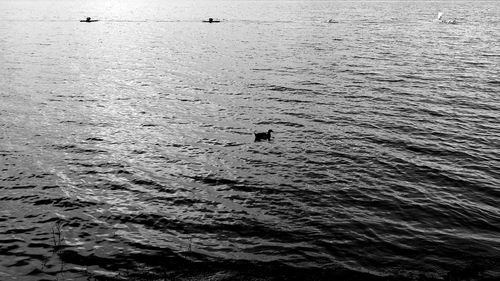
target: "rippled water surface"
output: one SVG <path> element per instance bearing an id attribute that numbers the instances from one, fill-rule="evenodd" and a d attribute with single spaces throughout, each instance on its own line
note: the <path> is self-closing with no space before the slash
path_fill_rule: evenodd
<path id="1" fill-rule="evenodd" d="M 329 1 L 92 1 L 0 0 L 0 280 L 86 280 L 91 277 L 121 278 L 127 270 L 164 269 L 175 272 L 187 264 L 235 268 L 240 264 L 333 272 L 347 270 L 382 276 L 422 274 L 439 277 L 482 263 L 484 277 L 500 277 L 500 83 L 500 6 L 497 2 L 455 1 L 412 2 Z M 253 142 L 253 131 L 275 131 L 272 142 Z M 433 21 L 439 11 L 459 22 L 454 26 Z M 200 22 L 210 16 L 223 20 L 218 25 Z M 95 23 L 79 23 L 86 15 L 101 20 Z"/>

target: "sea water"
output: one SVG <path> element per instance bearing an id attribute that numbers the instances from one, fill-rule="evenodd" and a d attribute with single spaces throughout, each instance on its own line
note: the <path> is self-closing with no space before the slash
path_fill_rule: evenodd
<path id="1" fill-rule="evenodd" d="M 209 272 L 237 271 L 241 267 L 269 268 L 289 272 L 324 272 L 323 280 L 338 272 L 366 273 L 374 276 L 419 275 L 440 278 L 481 264 L 480 273 L 491 278 L 500 276 L 500 94 L 500 5 L 495 1 L 159 1 L 0 0 L 0 280 L 83 280 L 108 277 L 117 279 L 144 271 L 178 273 L 188 268 L 204 268 Z M 272 142 L 254 142 L 253 132 L 274 131 Z M 458 22 L 452 26 L 434 21 L 439 11 Z M 210 17 L 222 20 L 219 24 L 201 23 Z M 94 23 L 79 23 L 87 17 L 100 20 Z"/>

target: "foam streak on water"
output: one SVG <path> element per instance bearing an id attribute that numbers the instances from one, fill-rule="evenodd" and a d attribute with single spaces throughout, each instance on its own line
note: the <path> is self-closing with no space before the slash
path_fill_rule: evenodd
<path id="1" fill-rule="evenodd" d="M 24 1 L 0 0 L 0 280 L 49 280 L 85 280 L 90 277 L 117 278 L 129 269 L 182 270 L 188 263 L 233 269 L 242 264 L 290 269 L 365 272 L 379 276 L 423 274 L 436 278 L 479 263 L 485 277 L 500 277 L 500 207 L 500 95 L 499 6 L 494 2 L 441 2 L 215 1 Z M 253 131 L 274 130 L 274 141 L 253 143 Z M 456 25 L 439 24 L 433 21 L 439 11 L 458 20 Z M 224 20 L 219 24 L 205 24 L 200 21 L 211 16 Z M 86 15 L 101 20 L 95 24 L 79 23 Z"/>

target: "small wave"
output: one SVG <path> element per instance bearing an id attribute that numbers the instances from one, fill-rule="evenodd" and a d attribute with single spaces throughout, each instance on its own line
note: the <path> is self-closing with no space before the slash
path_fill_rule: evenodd
<path id="1" fill-rule="evenodd" d="M 307 93 L 312 94 L 322 94 L 319 92 L 314 90 L 303 88 L 295 88 L 283 86 L 274 85 L 270 85 L 266 87 L 269 91 L 282 92 L 290 93 L 295 94 L 303 94 Z"/>
<path id="2" fill-rule="evenodd" d="M 300 128 L 305 127 L 305 125 L 295 122 L 284 121 L 274 120 L 271 120 L 267 121 L 262 121 L 255 123 L 258 125 L 282 125 L 288 127 Z"/>
<path id="3" fill-rule="evenodd" d="M 69 152 L 73 153 L 90 154 L 98 154 L 107 153 L 107 151 L 105 150 L 94 148 L 86 148 L 78 145 L 72 144 L 68 144 L 64 145 L 52 145 L 49 147 L 56 150 L 60 150 Z"/>
<path id="4" fill-rule="evenodd" d="M 45 199 L 39 199 L 32 202 L 33 205 L 49 205 L 57 207 L 60 207 L 66 210 L 71 210 L 94 206 L 98 205 L 98 204 L 94 202 L 75 200 L 67 198 L 47 198 Z"/>
<path id="5" fill-rule="evenodd" d="M 104 141 L 104 139 L 99 137 L 92 137 L 85 139 L 88 141 L 94 141 L 99 142 Z"/>

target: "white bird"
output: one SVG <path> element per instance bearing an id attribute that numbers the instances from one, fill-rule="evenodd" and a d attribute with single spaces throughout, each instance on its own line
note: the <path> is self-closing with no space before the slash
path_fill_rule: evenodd
<path id="1" fill-rule="evenodd" d="M 455 24 L 458 22 L 454 19 L 450 20 L 444 20 L 443 17 L 443 13 L 441 12 L 439 12 L 435 21 L 437 21 L 441 23 L 450 24 Z"/>

